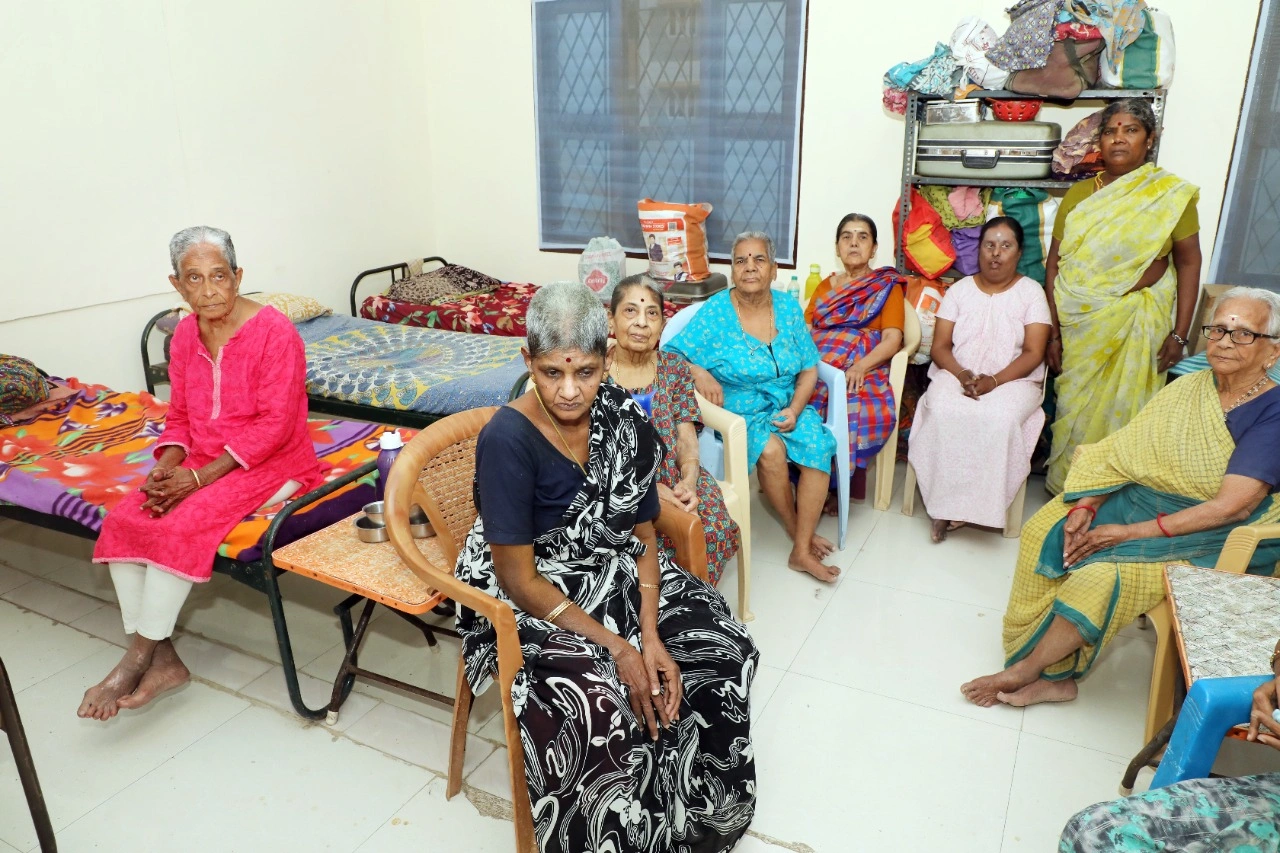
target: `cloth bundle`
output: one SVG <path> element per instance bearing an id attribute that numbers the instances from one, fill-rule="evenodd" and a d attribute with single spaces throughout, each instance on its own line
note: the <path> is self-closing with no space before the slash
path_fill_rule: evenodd
<path id="1" fill-rule="evenodd" d="M 1102 111 L 1096 111 L 1080 121 L 1067 133 L 1062 142 L 1054 151 L 1052 157 L 1052 173 L 1060 177 L 1073 177 L 1093 174 L 1102 169 L 1101 154 L 1098 138 L 1098 133 L 1101 123 Z"/>
<path id="2" fill-rule="evenodd" d="M 9 424 L 8 418 L 49 399 L 49 385 L 34 364 L 26 359 L 10 355 L 0 355 L 0 423 Z"/>
<path id="3" fill-rule="evenodd" d="M 903 254 L 908 268 L 917 272 L 929 279 L 935 279 L 952 266 L 956 257 L 950 233 L 943 223 L 939 214 L 916 188 L 911 187 L 910 207 L 906 223 L 899 227 L 899 206 L 895 205 L 892 217 L 895 239 L 900 233 L 904 239 Z"/>

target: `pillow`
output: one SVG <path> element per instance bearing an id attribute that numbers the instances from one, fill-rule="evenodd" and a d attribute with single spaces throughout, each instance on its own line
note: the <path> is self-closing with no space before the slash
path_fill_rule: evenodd
<path id="1" fill-rule="evenodd" d="M 270 305 L 278 310 L 294 323 L 300 323 L 317 317 L 331 315 L 333 311 L 311 297 L 296 294 L 259 292 L 242 294 L 247 298 L 264 305 Z M 178 312 L 183 316 L 192 312 L 189 305 L 183 301 L 178 307 Z"/>
<path id="2" fill-rule="evenodd" d="M 491 292 L 501 285 L 500 281 L 477 271 L 455 264 L 447 264 L 442 267 L 394 282 L 388 290 L 388 297 L 397 301 L 428 305 L 457 300 L 465 296 Z"/>
<path id="3" fill-rule="evenodd" d="M 0 423 L 7 423 L 9 417 L 47 400 L 49 396 L 49 385 L 33 363 L 20 357 L 8 355 L 0 355 Z"/>

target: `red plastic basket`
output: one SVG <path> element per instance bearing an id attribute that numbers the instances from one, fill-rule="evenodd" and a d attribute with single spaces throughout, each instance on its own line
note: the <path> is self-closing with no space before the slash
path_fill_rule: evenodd
<path id="1" fill-rule="evenodd" d="M 1036 117 L 1044 101 L 1038 99 L 1016 100 L 997 100 L 991 99 L 988 103 L 995 118 L 1002 121 L 1031 121 Z"/>

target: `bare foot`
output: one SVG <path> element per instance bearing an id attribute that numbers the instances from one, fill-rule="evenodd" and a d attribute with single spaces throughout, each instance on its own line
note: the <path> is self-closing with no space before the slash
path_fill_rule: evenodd
<path id="1" fill-rule="evenodd" d="M 834 492 L 829 494 L 824 504 L 823 511 L 823 515 L 833 517 L 838 516 L 839 504 L 838 495 Z"/>
<path id="2" fill-rule="evenodd" d="M 835 545 L 824 537 L 814 534 L 811 541 L 811 555 L 819 560 L 823 560 L 832 554 L 835 550 Z"/>
<path id="3" fill-rule="evenodd" d="M 950 521 L 947 528 L 948 532 L 957 530 L 967 526 L 967 522 L 961 521 Z"/>
<path id="4" fill-rule="evenodd" d="M 795 571 L 807 573 L 824 582 L 833 583 L 839 576 L 841 569 L 823 564 L 820 560 L 811 554 L 798 554 L 794 549 L 788 560 L 788 567 Z"/>
<path id="5" fill-rule="evenodd" d="M 132 692 L 139 684 L 146 670 L 146 665 L 134 652 L 128 652 L 101 682 L 87 690 L 77 712 L 78 717 L 105 721 L 115 716 L 118 712 L 118 700 Z"/>
<path id="6" fill-rule="evenodd" d="M 978 678 L 962 685 L 961 690 L 967 700 L 981 707 L 990 707 L 1002 701 L 1000 694 L 1005 693 L 1010 694 L 1037 680 L 1040 673 L 1022 665 L 1025 662 L 1020 662 L 998 673 Z"/>
<path id="7" fill-rule="evenodd" d="M 190 677 L 189 671 L 179 658 L 170 639 L 165 639 L 157 645 L 151 664 L 136 687 L 129 695 L 121 696 L 117 704 L 122 709 L 134 709 L 144 706 L 164 692 L 177 688 L 189 681 Z"/>
<path id="8" fill-rule="evenodd" d="M 1058 681 L 1051 681 L 1039 678 L 1033 682 L 1011 693 L 1000 692 L 996 695 L 1000 702 L 1016 707 L 1022 707 L 1045 702 L 1065 702 L 1074 700 L 1079 692 L 1076 680 L 1070 678 Z"/>
<path id="9" fill-rule="evenodd" d="M 947 538 L 948 526 L 948 521 L 943 519 L 934 519 L 931 525 L 931 538 L 934 543 L 941 543 Z"/>

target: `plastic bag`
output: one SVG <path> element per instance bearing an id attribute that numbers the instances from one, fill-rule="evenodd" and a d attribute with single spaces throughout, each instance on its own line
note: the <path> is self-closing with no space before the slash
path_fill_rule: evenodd
<path id="1" fill-rule="evenodd" d="M 931 360 L 930 354 L 936 321 L 936 313 L 940 306 L 947 287 L 945 283 L 907 275 L 906 296 L 907 301 L 916 312 L 920 323 L 921 333 L 920 345 L 911 362 L 918 365 L 928 364 Z"/>
<path id="2" fill-rule="evenodd" d="M 578 281 L 603 296 L 611 296 L 614 286 L 626 276 L 626 254 L 618 241 L 608 236 L 591 238 L 580 258 L 578 268 Z"/>
<path id="3" fill-rule="evenodd" d="M 899 228 L 899 207 L 895 206 L 892 216 L 895 238 L 901 233 L 904 240 L 904 254 L 908 268 L 921 274 L 930 279 L 934 279 L 950 268 L 956 257 L 949 233 L 937 212 L 920 193 L 916 188 L 912 187 L 907 222 Z"/>
<path id="4" fill-rule="evenodd" d="M 652 277 L 668 281 L 702 281 L 710 276 L 708 261 L 705 221 L 712 211 L 712 205 L 705 203 L 691 205 L 656 201 L 646 198 L 637 203 L 638 213 L 645 242 L 644 249 L 649 257 L 649 272 Z"/>
<path id="5" fill-rule="evenodd" d="M 1143 13 L 1144 27 L 1138 38 L 1120 53 L 1115 71 L 1107 62 L 1101 63 L 1099 84 L 1110 88 L 1130 89 L 1168 88 L 1173 81 L 1175 61 L 1175 49 L 1173 28 L 1168 14 L 1158 10 L 1144 9 Z"/>
<path id="6" fill-rule="evenodd" d="M 951 54 L 964 69 L 969 79 L 987 89 L 1001 89 L 1008 78 L 1008 72 L 993 65 L 986 57 L 986 51 L 990 50 L 998 41 L 998 37 L 994 29 L 981 18 L 974 16 L 967 16 L 960 21 L 950 40 Z"/>

